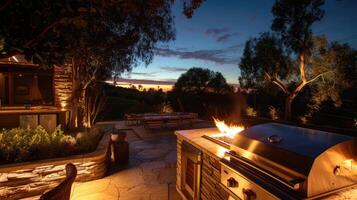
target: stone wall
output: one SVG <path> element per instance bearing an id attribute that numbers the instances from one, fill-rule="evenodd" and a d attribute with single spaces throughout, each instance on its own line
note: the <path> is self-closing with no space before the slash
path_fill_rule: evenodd
<path id="1" fill-rule="evenodd" d="M 54 66 L 54 75 L 53 79 L 55 94 L 55 105 L 62 108 L 69 109 L 71 104 L 72 86 L 72 65 L 68 64 L 66 64 L 62 66 Z"/>
<path id="2" fill-rule="evenodd" d="M 181 139 L 177 139 L 177 160 L 176 177 L 176 187 L 178 191 L 182 191 L 181 188 L 181 149 L 182 141 Z"/>
<path id="3" fill-rule="evenodd" d="M 219 159 L 211 156 L 203 152 L 202 157 L 201 173 L 200 194 L 200 199 L 205 200 L 227 200 L 229 195 L 228 192 L 223 189 L 220 185 L 220 171 L 221 171 L 220 167 Z M 176 183 L 176 187 L 179 192 L 182 191 L 181 184 L 181 151 L 182 139 L 178 138 L 177 143 L 177 162 Z"/>
<path id="4" fill-rule="evenodd" d="M 110 160 L 110 134 L 106 133 L 102 138 L 98 145 L 97 149 L 93 152 L 87 154 L 70 156 L 70 157 L 46 160 L 28 163 L 22 163 L 0 166 L 0 200 L 7 199 L 17 199 L 39 195 L 59 184 L 65 177 L 65 165 L 68 163 L 72 163 L 76 165 L 78 172 L 76 180 L 80 182 L 98 179 L 103 177 L 106 173 Z"/>
<path id="5" fill-rule="evenodd" d="M 227 200 L 229 195 L 221 186 L 220 183 L 220 178 L 221 166 L 218 159 L 208 155 L 209 154 L 203 153 L 202 159 L 201 182 L 201 191 L 200 195 L 202 200 Z"/>

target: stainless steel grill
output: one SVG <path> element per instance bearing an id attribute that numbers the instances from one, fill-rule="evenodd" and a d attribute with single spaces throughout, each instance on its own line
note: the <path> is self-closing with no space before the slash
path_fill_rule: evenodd
<path id="1" fill-rule="evenodd" d="M 222 166 L 221 183 L 227 187 L 232 194 L 242 199 L 274 199 L 278 198 L 283 199 L 293 199 L 316 198 L 356 185 L 357 181 L 357 139 L 352 137 L 310 129 L 274 123 L 268 123 L 254 126 L 244 130 L 235 136 L 231 142 L 230 147 L 230 151 L 225 159 L 222 159 Z"/>

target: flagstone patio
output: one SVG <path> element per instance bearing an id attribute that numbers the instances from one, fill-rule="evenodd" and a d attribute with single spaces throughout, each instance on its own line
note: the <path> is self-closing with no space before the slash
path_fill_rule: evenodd
<path id="1" fill-rule="evenodd" d="M 127 136 L 130 147 L 130 155 L 129 164 L 125 166 L 112 165 L 109 171 L 109 175 L 102 179 L 81 183 L 74 183 L 72 192 L 71 199 L 76 200 L 98 200 L 102 199 L 109 200 L 113 199 L 134 200 L 176 200 L 181 199 L 175 189 L 176 175 L 176 138 L 174 134 L 174 129 L 168 130 L 147 130 L 141 126 L 127 127 L 121 122 L 114 123 L 115 128 L 122 129 L 128 128 L 132 130 L 127 131 Z M 196 128 L 210 126 L 206 123 L 200 123 L 193 126 Z M 182 128 L 193 128 L 191 127 L 179 127 Z"/>

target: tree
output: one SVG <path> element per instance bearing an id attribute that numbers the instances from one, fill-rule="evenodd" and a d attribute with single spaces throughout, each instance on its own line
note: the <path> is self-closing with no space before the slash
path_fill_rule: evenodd
<path id="1" fill-rule="evenodd" d="M 339 44 L 335 42 L 330 42 L 324 37 L 314 37 L 312 41 L 312 47 L 310 50 L 310 55 L 306 63 L 307 68 L 306 73 L 307 77 L 311 77 L 307 83 L 312 92 L 309 106 L 312 112 L 317 111 L 322 102 L 330 99 L 334 102 L 335 106 L 341 106 L 340 94 L 347 88 L 355 86 L 356 82 L 355 78 L 357 73 L 357 52 L 347 44 Z M 299 84 L 300 71 L 298 69 L 299 64 L 289 56 L 280 40 L 274 35 L 268 33 L 264 33 L 258 38 L 254 38 L 247 41 L 240 64 L 241 74 L 239 80 L 241 87 L 246 88 L 266 89 L 267 84 L 278 85 L 282 92 L 287 94 Z"/>
<path id="2" fill-rule="evenodd" d="M 119 1 L 81 0 L 64 1 L 60 0 L 36 0 L 32 1 L 18 0 L 7 0 L 4 4 L 0 4 L 0 58 L 5 58 L 20 54 L 24 54 L 26 59 L 45 67 L 50 67 L 55 64 L 73 63 L 73 87 L 71 121 L 72 125 L 78 124 L 87 127 L 91 126 L 87 99 L 92 97 L 87 95 L 88 88 L 93 87 L 95 82 L 102 81 L 109 77 L 114 70 L 117 74 L 131 69 L 140 59 L 147 64 L 151 62 L 155 45 L 159 42 L 164 42 L 174 39 L 174 31 L 170 7 L 174 1 L 156 0 L 123 0 Z M 184 10 L 193 10 L 187 13 L 187 17 L 191 17 L 193 11 L 202 1 L 184 1 Z"/>
<path id="3" fill-rule="evenodd" d="M 191 92 L 195 93 L 200 92 L 207 92 L 222 93 L 231 92 L 232 90 L 231 86 L 228 85 L 225 79 L 221 73 L 219 72 L 215 72 L 208 69 L 198 68 L 193 67 L 195 68 L 191 68 L 180 76 L 175 84 L 173 89 L 177 91 L 186 92 Z"/>
<path id="4" fill-rule="evenodd" d="M 314 112 L 319 110 L 321 104 L 327 100 L 331 100 L 337 108 L 342 104 L 340 94 L 348 88 L 356 88 L 357 84 L 356 78 L 357 76 L 357 51 L 346 44 L 340 44 L 336 42 L 328 42 L 326 38 L 322 37 L 316 37 L 313 41 L 313 48 L 311 52 L 311 64 L 314 68 L 312 73 L 316 75 L 322 72 L 330 72 L 324 74 L 323 78 L 311 85 L 312 94 L 309 104 L 311 111 L 307 114 L 311 116 Z"/>
<path id="5" fill-rule="evenodd" d="M 227 84 L 226 80 L 221 73 L 212 71 L 208 69 L 198 68 L 191 68 L 186 72 L 181 75 L 175 84 L 172 91 L 168 93 L 168 98 L 172 107 L 183 112 L 194 112 L 199 113 L 201 117 L 205 117 L 209 119 L 212 115 L 217 116 L 222 116 L 232 111 L 233 99 L 233 88 Z"/>
<path id="6" fill-rule="evenodd" d="M 272 35 L 262 34 L 260 38 L 254 39 L 247 42 L 245 48 L 242 61 L 239 66 L 242 72 L 241 81 L 244 86 L 244 82 L 249 83 L 248 78 L 255 77 L 260 83 L 264 79 L 277 86 L 287 95 L 285 106 L 285 120 L 291 119 L 291 106 L 294 99 L 302 90 L 305 86 L 317 80 L 330 71 L 324 71 L 317 73 L 307 73 L 312 72 L 316 72 L 315 67 L 309 60 L 311 56 L 311 51 L 313 47 L 313 42 L 312 27 L 313 23 L 322 19 L 324 13 L 321 7 L 325 2 L 322 0 L 308 0 L 304 1 L 284 0 L 277 0 L 272 9 L 274 19 L 271 28 L 275 31 L 277 36 Z"/>

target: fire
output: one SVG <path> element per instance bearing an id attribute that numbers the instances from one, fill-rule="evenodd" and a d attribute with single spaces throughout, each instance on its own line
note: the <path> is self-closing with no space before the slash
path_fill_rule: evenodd
<path id="1" fill-rule="evenodd" d="M 237 134 L 243 130 L 244 130 L 244 127 L 242 126 L 230 124 L 228 125 L 223 121 L 220 120 L 213 117 L 213 119 L 217 128 L 218 128 L 220 132 L 226 134 L 227 137 L 232 138 Z"/>

